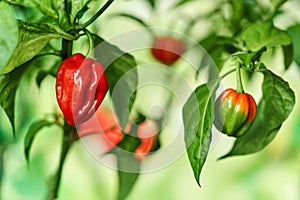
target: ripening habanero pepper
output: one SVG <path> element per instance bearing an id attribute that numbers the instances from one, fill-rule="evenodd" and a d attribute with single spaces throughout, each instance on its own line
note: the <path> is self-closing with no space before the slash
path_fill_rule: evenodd
<path id="1" fill-rule="evenodd" d="M 81 53 L 77 53 L 64 60 L 60 65 L 57 72 L 56 83 L 56 95 L 58 103 L 68 124 L 72 126 L 81 124 L 90 118 L 96 111 L 103 100 L 107 92 L 108 88 L 108 84 L 107 79 L 104 73 L 104 69 L 102 64 L 90 58 L 85 58 Z"/>
<path id="2" fill-rule="evenodd" d="M 239 137 L 245 134 L 252 124 L 255 118 L 256 114 L 256 105 L 255 101 L 251 95 L 246 93 L 238 93 L 233 89 L 229 88 L 224 91 L 218 98 L 215 105 L 215 117 L 214 124 L 217 129 L 222 132 L 230 136 Z"/>

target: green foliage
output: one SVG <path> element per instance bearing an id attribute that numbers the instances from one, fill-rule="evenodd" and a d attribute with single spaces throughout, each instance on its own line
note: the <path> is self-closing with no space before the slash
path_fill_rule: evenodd
<path id="1" fill-rule="evenodd" d="M 248 26 L 242 31 L 241 35 L 241 39 L 245 42 L 248 49 L 254 51 L 259 49 L 264 46 L 271 47 L 279 46 L 284 45 L 282 46 L 288 45 L 291 43 L 291 39 L 287 33 L 287 32 L 280 30 L 273 26 L 273 24 L 269 22 L 256 22 Z"/>
<path id="2" fill-rule="evenodd" d="M 74 39 L 74 37 L 65 32 L 55 25 L 49 24 L 30 24 L 23 22 L 19 22 L 19 40 L 18 44 L 8 62 L 2 71 L 3 74 L 8 73 L 31 59 L 35 56 L 48 44 L 51 39 L 57 38 Z M 26 50 L 24 53 L 24 48 Z"/>
<path id="3" fill-rule="evenodd" d="M 54 124 L 54 122 L 52 122 L 45 120 L 40 120 L 33 123 L 32 123 L 26 135 L 25 136 L 24 146 L 25 150 L 25 155 L 27 162 L 29 162 L 30 150 L 33 142 L 36 136 L 42 128 L 50 126 Z"/>
<path id="4" fill-rule="evenodd" d="M 216 79 L 207 84 L 204 84 L 198 87 L 192 94 L 186 103 L 183 108 L 183 112 L 184 130 L 185 134 L 184 138 L 190 163 L 192 167 L 194 174 L 195 178 L 200 187 L 200 174 L 208 153 L 211 140 L 211 129 L 214 118 L 214 94 L 216 90 L 219 83 L 220 79 Z"/>
<path id="5" fill-rule="evenodd" d="M 115 46 L 107 42 L 98 36 L 94 34 L 95 46 L 95 56 L 99 62 L 101 62 L 106 69 L 106 73 L 108 80 L 110 92 L 114 105 L 114 106 L 122 127 L 125 128 L 129 118 L 129 114 L 135 99 L 136 95 L 136 89 L 138 80 L 137 75 L 136 63 L 134 57 L 129 54 L 125 53 Z"/>
<path id="6" fill-rule="evenodd" d="M 235 155 L 243 155 L 257 152 L 261 150 L 267 146 L 274 138 L 278 132 L 283 123 L 287 118 L 293 109 L 295 102 L 295 96 L 294 92 L 290 89 L 289 84 L 280 77 L 268 70 L 263 70 L 262 72 L 264 75 L 264 79 L 262 87 L 263 92 L 263 96 L 258 106 L 257 115 L 254 122 L 252 126 L 246 134 L 236 140 L 233 147 L 229 153 L 222 157 L 223 158 Z"/>
<path id="7" fill-rule="evenodd" d="M 8 61 L 10 57 L 13 53 L 16 46 L 17 46 L 18 40 L 18 29 L 17 22 L 15 18 L 12 10 L 9 5 L 8 5 L 4 2 L 0 2 L 0 13 L 1 11 L 0 19 L 1 23 L 0 30 L 1 34 L 0 35 L 0 53 L 1 51 L 0 60 L 0 71 L 1 71 Z"/>
<path id="8" fill-rule="evenodd" d="M 4 75 L 0 75 L 0 104 L 6 113 L 11 123 L 13 130 L 14 135 L 15 133 L 15 99 L 16 93 L 22 78 L 23 77 L 25 72 L 28 68 L 30 64 L 27 64 L 9 73 Z"/>
<path id="9" fill-rule="evenodd" d="M 300 36 L 299 38 L 300 32 L 300 24 L 298 24 L 288 28 L 288 33 L 292 39 L 293 53 L 294 61 L 298 64 L 296 65 L 300 66 Z"/>
<path id="10" fill-rule="evenodd" d="M 88 9 L 88 8 L 87 4 L 92 1 L 90 0 L 78 0 L 76 1 L 70 1 L 71 3 L 71 10 L 70 19 L 71 21 L 75 21 L 75 19 L 80 19 L 83 15 Z"/>
<path id="11" fill-rule="evenodd" d="M 44 1 L 38 0 L 5 0 L 9 3 L 21 6 L 34 8 L 41 11 L 44 14 L 53 18 L 58 18 L 58 13 L 57 15 L 56 9 L 62 4 L 63 0 L 55 0 L 57 1 L 49 0 L 42 0 Z"/>

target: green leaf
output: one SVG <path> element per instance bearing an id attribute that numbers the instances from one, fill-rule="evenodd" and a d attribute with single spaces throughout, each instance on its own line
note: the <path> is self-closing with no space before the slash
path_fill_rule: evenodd
<path id="1" fill-rule="evenodd" d="M 31 59 L 41 51 L 48 43 L 52 39 L 59 38 L 63 38 L 71 40 L 75 38 L 61 30 L 60 28 L 54 25 L 50 24 L 30 24 L 23 22 L 19 22 L 19 41 L 17 46 L 9 60 L 4 68 L 1 73 L 3 74 L 8 73 Z"/>
<path id="2" fill-rule="evenodd" d="M 184 135 L 184 138 L 190 163 L 193 170 L 195 178 L 200 187 L 200 174 L 207 157 L 211 140 L 211 129 L 214 118 L 214 94 L 221 79 L 219 78 L 212 81 L 207 84 L 203 84 L 196 89 L 189 98 L 183 108 Z"/>
<path id="3" fill-rule="evenodd" d="M 53 18 L 58 18 L 58 16 L 56 10 L 57 6 L 61 5 L 58 3 L 62 3 L 62 0 L 52 1 L 54 0 L 5 0 L 9 3 L 26 7 L 29 7 L 34 8 L 41 11 L 43 13 Z"/>
<path id="4" fill-rule="evenodd" d="M 275 11 L 276 10 L 286 2 L 289 0 L 271 0 L 272 7 Z"/>
<path id="5" fill-rule="evenodd" d="M 132 154 L 119 154 L 117 157 L 118 172 L 119 186 L 119 190 L 117 200 L 122 200 L 126 199 L 126 198 L 133 188 L 135 183 L 137 180 L 139 175 L 140 167 L 140 163 L 134 158 Z M 131 172 L 126 171 L 128 168 Z M 132 173 L 135 172 L 137 173 Z"/>
<path id="6" fill-rule="evenodd" d="M 148 0 L 148 1 L 152 8 L 155 8 L 155 1 L 157 0 Z"/>
<path id="7" fill-rule="evenodd" d="M 261 22 L 256 22 L 251 24 L 244 29 L 241 34 L 241 39 L 245 42 L 247 47 L 251 50 L 253 51 L 261 48 L 264 46 L 268 47 L 283 46 L 289 45 L 291 43 L 291 39 L 287 32 L 280 30 L 273 26 L 274 25 L 270 22 L 263 22 L 259 21 Z"/>
<path id="8" fill-rule="evenodd" d="M 72 1 L 70 20 L 71 18 L 71 22 L 73 22 L 75 18 L 78 18 L 79 19 L 84 13 L 88 9 L 87 4 L 92 0 L 72 0 L 71 3 Z"/>
<path id="9" fill-rule="evenodd" d="M 237 51 L 237 48 L 234 46 L 235 42 L 232 38 L 219 36 L 212 34 L 205 38 L 200 41 L 199 42 L 199 43 L 207 52 L 210 57 L 210 59 L 206 54 L 202 59 L 201 64 L 199 68 L 200 69 L 201 67 L 212 63 L 211 60 L 212 59 L 219 70 L 221 70 L 224 63 L 228 56 Z"/>
<path id="10" fill-rule="evenodd" d="M 174 7 L 178 7 L 183 5 L 189 2 L 194 1 L 192 0 L 179 0 L 174 6 Z"/>
<path id="11" fill-rule="evenodd" d="M 128 121 L 130 111 L 135 100 L 136 95 L 136 91 L 138 79 L 136 65 L 137 67 L 134 57 L 129 54 L 122 51 L 117 47 L 105 41 L 97 35 L 93 35 L 94 37 L 96 47 L 95 50 L 95 56 L 100 63 L 106 68 L 106 73 L 109 85 L 110 92 L 115 109 L 120 121 L 120 124 L 124 129 Z"/>
<path id="12" fill-rule="evenodd" d="M 282 49 L 283 47 L 284 60 L 285 70 L 288 70 L 294 59 L 293 54 L 293 45 L 291 44 L 287 46 L 283 46 Z"/>
<path id="13" fill-rule="evenodd" d="M 14 116 L 15 100 L 15 96 L 21 80 L 25 72 L 28 68 L 28 65 L 24 65 L 24 66 L 17 69 L 9 73 L 4 75 L 0 75 L 0 104 L 6 113 L 10 121 L 12 126 L 13 132 L 15 134 Z"/>
<path id="14" fill-rule="evenodd" d="M 54 124 L 54 122 L 52 122 L 45 120 L 41 120 L 37 121 L 32 124 L 31 125 L 26 135 L 25 136 L 24 144 L 25 152 L 25 156 L 28 163 L 29 160 L 29 155 L 32 144 L 37 134 L 42 128 L 50 126 Z"/>
<path id="15" fill-rule="evenodd" d="M 289 84 L 280 77 L 268 70 L 261 71 L 264 75 L 264 79 L 262 87 L 263 93 L 263 97 L 258 106 L 257 115 L 253 124 L 249 130 L 245 135 L 241 137 L 236 140 L 233 147 L 229 153 L 222 157 L 223 158 L 236 155 L 243 155 L 257 152 L 261 150 L 267 146 L 274 138 L 278 132 L 282 124 L 287 118 L 293 109 L 295 102 L 295 95 L 289 86 Z"/>
<path id="16" fill-rule="evenodd" d="M 300 24 L 298 24 L 293 26 L 289 28 L 288 29 L 288 33 L 291 37 L 292 38 L 293 52 L 294 60 L 300 68 L 300 36 L 299 38 L 300 32 Z"/>
<path id="17" fill-rule="evenodd" d="M 18 25 L 13 12 L 9 5 L 4 2 L 0 2 L 0 14 L 1 12 L 0 19 L 1 23 L 0 30 L 1 34 L 0 35 L 0 53 L 1 51 L 0 58 L 0 71 L 3 71 L 2 70 L 8 61 L 13 52 L 17 45 L 18 41 Z"/>
<path id="18" fill-rule="evenodd" d="M 128 195 L 133 188 L 135 183 L 136 182 L 139 175 L 140 169 L 140 165 L 139 161 L 136 160 L 133 153 L 135 150 L 141 143 L 140 139 L 138 138 L 136 134 L 137 128 L 135 125 L 130 131 L 130 133 L 125 135 L 123 139 L 118 145 L 118 147 L 113 150 L 117 157 L 118 174 L 119 182 L 119 190 L 117 199 L 120 200 L 125 200 Z"/>
<path id="19" fill-rule="evenodd" d="M 266 47 L 262 47 L 261 49 L 257 51 L 253 51 L 248 53 L 242 53 L 234 54 L 234 56 L 236 56 L 242 61 L 243 65 L 247 68 L 252 68 L 250 67 L 254 66 L 255 62 L 260 60 L 261 57 L 263 53 L 267 51 L 267 48 Z"/>

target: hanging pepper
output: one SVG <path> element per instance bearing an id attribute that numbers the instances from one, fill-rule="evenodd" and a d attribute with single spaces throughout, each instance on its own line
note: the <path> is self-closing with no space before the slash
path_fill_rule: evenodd
<path id="1" fill-rule="evenodd" d="M 153 57 L 164 64 L 168 65 L 172 64 L 178 60 L 184 51 L 185 47 L 185 43 L 182 40 L 168 36 L 166 36 L 156 37 L 152 45 L 151 50 Z"/>
<path id="2" fill-rule="evenodd" d="M 222 132 L 230 136 L 239 137 L 245 134 L 252 124 L 255 118 L 256 114 L 256 105 L 255 101 L 251 95 L 246 93 L 238 93 L 233 89 L 229 88 L 224 91 L 218 98 L 215 105 L 215 119 L 214 124 L 217 129 Z"/>
<path id="3" fill-rule="evenodd" d="M 102 64 L 90 58 L 85 58 L 82 54 L 78 53 L 68 58 L 63 61 L 59 67 L 57 72 L 56 85 L 56 95 L 59 107 L 60 107 L 68 124 L 72 126 L 76 124 L 78 125 L 86 121 L 94 114 L 106 95 L 108 88 L 108 83 L 104 71 Z"/>

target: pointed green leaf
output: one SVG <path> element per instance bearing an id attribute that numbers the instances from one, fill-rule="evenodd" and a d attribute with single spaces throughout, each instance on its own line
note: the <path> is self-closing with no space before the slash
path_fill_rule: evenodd
<path id="1" fill-rule="evenodd" d="M 214 118 L 214 94 L 216 90 L 220 80 L 219 78 L 207 83 L 209 84 L 204 84 L 198 87 L 189 98 L 183 108 L 184 135 L 185 142 L 188 156 L 191 166 L 193 170 L 195 178 L 200 187 L 200 174 L 207 157 L 211 140 L 211 129 Z"/>
<path id="2" fill-rule="evenodd" d="M 288 29 L 288 34 L 290 35 L 292 39 L 293 51 L 294 59 L 298 66 L 300 67 L 300 36 L 299 38 L 300 32 L 300 24 L 298 24 L 293 26 L 289 28 Z"/>
<path id="3" fill-rule="evenodd" d="M 294 59 L 293 54 L 293 45 L 291 44 L 287 46 L 283 46 L 284 62 L 285 70 L 288 70 Z"/>
<path id="4" fill-rule="evenodd" d="M 71 40 L 75 38 L 68 34 L 63 31 L 58 27 L 54 25 L 48 24 L 30 24 L 23 22 L 19 22 L 19 41 L 17 46 L 9 60 L 4 68 L 1 73 L 5 74 L 10 72 L 19 66 L 33 58 L 36 55 L 46 46 L 51 39 L 58 38 L 63 38 Z"/>
<path id="5" fill-rule="evenodd" d="M 91 0 L 75 0 L 71 1 L 71 15 L 70 17 L 72 22 L 73 22 L 75 18 L 80 19 L 84 13 L 88 10 L 88 8 L 87 4 L 90 3 Z"/>
<path id="6" fill-rule="evenodd" d="M 53 18 L 58 18 L 57 11 L 56 13 L 56 8 L 61 4 L 63 0 L 55 0 L 57 1 L 49 0 L 7 0 L 7 2 L 12 4 L 19 5 L 21 6 L 34 8 L 41 11 L 43 13 Z"/>
<path id="7" fill-rule="evenodd" d="M 136 63 L 134 57 L 129 54 L 122 51 L 117 47 L 105 41 L 98 36 L 94 35 L 95 43 L 97 46 L 95 49 L 95 56 L 99 62 L 101 62 L 106 69 L 106 73 L 109 85 L 110 92 L 115 109 L 120 121 L 121 125 L 124 129 L 128 121 L 130 111 L 135 100 L 136 94 L 137 80 L 138 82 Z"/>
<path id="8" fill-rule="evenodd" d="M 118 168 L 119 190 L 117 199 L 120 200 L 125 200 L 126 198 L 133 188 L 138 178 L 140 169 L 140 164 L 133 156 L 133 154 L 119 154 L 117 157 Z M 123 169 L 130 169 L 131 172 L 126 171 Z"/>
<path id="9" fill-rule="evenodd" d="M 229 153 L 222 157 L 223 158 L 236 155 L 243 155 L 257 152 L 261 150 L 267 146 L 274 138 L 278 132 L 282 124 L 287 118 L 293 109 L 295 102 L 295 95 L 289 86 L 289 84 L 280 77 L 268 70 L 264 70 L 262 73 L 264 74 L 264 79 L 262 87 L 263 91 L 263 97 L 258 106 L 257 115 L 253 124 L 249 130 L 245 135 L 241 137 L 236 140 L 233 147 Z"/>
<path id="10" fill-rule="evenodd" d="M 271 22 L 263 22 L 259 21 L 261 22 L 255 22 L 248 26 L 242 31 L 241 35 L 241 39 L 245 42 L 247 47 L 251 50 L 254 51 L 259 49 L 263 47 L 264 46 L 270 47 L 281 46 L 285 46 L 290 44 L 291 43 L 291 39 L 289 35 L 284 31 L 276 28 Z"/>
<path id="11" fill-rule="evenodd" d="M 21 80 L 25 72 L 28 68 L 28 65 L 24 65 L 24 67 L 21 67 L 9 73 L 4 75 L 0 75 L 0 104 L 6 113 L 10 121 L 12 126 L 13 132 L 15 134 L 14 118 L 15 98 L 17 90 L 19 86 Z"/>
<path id="12" fill-rule="evenodd" d="M 0 73 L 8 61 L 13 52 L 17 45 L 18 41 L 18 25 L 13 12 L 9 5 L 8 4 L 4 2 L 0 2 L 0 14 L 1 12 L 0 19 L 1 23 L 0 28 L 0 53 L 1 51 L 0 58 Z"/>
<path id="13" fill-rule="evenodd" d="M 41 120 L 37 121 L 32 124 L 31 125 L 26 135 L 25 136 L 25 144 L 24 142 L 25 154 L 26 160 L 29 161 L 29 155 L 32 144 L 37 134 L 42 128 L 53 125 L 54 123 L 55 122 L 50 122 L 46 120 Z"/>

